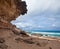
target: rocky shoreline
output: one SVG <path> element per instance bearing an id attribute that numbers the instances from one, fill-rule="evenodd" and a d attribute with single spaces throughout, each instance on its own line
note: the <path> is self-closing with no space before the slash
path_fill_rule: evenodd
<path id="1" fill-rule="evenodd" d="M 60 39 L 47 38 L 43 37 L 36 35 L 38 36 L 34 35 L 31 35 L 28 33 L 18 28 L 14 25 L 13 25 L 10 23 L 11 21 L 16 19 L 18 16 L 23 15 L 26 13 L 27 13 L 27 6 L 25 1 L 17 0 L 0 0 L 0 49 L 59 49 L 60 47 Z"/>
<path id="2" fill-rule="evenodd" d="M 20 33 L 22 34 L 17 34 L 13 32 L 10 30 L 5 29 L 1 29 L 0 32 L 3 32 L 1 33 L 0 34 L 0 49 L 29 49 L 27 48 L 31 49 L 35 48 L 33 49 L 59 49 L 60 47 L 60 39 L 56 39 L 52 38 L 43 37 L 39 36 L 41 37 L 34 35 L 36 36 L 31 35 L 33 36 L 29 36 L 30 34 L 29 35 L 25 32 L 22 33 L 24 34 Z M 25 35 L 25 33 L 26 33 L 26 34 Z M 58 45 L 58 46 L 57 47 L 57 45 Z"/>

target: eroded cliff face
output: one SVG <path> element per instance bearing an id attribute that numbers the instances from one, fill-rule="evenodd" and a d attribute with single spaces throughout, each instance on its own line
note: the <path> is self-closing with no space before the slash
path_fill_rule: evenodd
<path id="1" fill-rule="evenodd" d="M 19 48 L 18 48 L 18 46 L 16 45 L 16 42 L 14 42 L 15 41 L 15 37 L 20 36 L 21 37 L 21 36 L 28 36 L 29 37 L 29 35 L 25 31 L 22 31 L 21 29 L 18 29 L 18 28 L 17 29 L 15 25 L 13 25 L 10 23 L 12 20 L 15 20 L 17 17 L 21 15 L 24 15 L 25 13 L 27 13 L 27 6 L 25 1 L 21 1 L 21 0 L 0 0 L 0 49 L 20 49 L 20 45 Z M 14 45 L 13 43 L 15 43 Z M 15 46 L 17 46 L 16 48 Z M 12 41 L 13 41 L 13 42 Z M 14 47 L 15 47 L 15 48 Z"/>
<path id="2" fill-rule="evenodd" d="M 26 1 L 16 0 L 0 0 L 0 18 L 1 18 L 9 22 L 16 19 L 16 18 L 22 14 L 23 16 L 26 12 L 27 14 L 27 10 L 26 6 L 27 6 L 25 2 Z"/>
<path id="3" fill-rule="evenodd" d="M 0 29 L 3 28 L 7 28 L 13 30 L 18 30 L 15 25 L 13 25 L 10 23 L 11 21 L 16 19 L 18 16 L 23 15 L 26 13 L 27 13 L 27 6 L 25 1 L 17 0 L 0 0 Z"/>

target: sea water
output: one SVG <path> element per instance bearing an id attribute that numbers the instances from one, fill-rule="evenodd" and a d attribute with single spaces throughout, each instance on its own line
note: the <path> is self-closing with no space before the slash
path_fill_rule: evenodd
<path id="1" fill-rule="evenodd" d="M 53 36 L 60 37 L 60 32 L 33 32 L 32 30 L 31 34 L 35 34 L 33 33 L 38 34 L 42 34 L 43 36 L 47 35 L 45 36 Z"/>
<path id="2" fill-rule="evenodd" d="M 60 37 L 60 31 L 31 31 L 28 33 L 33 34 L 42 34 L 44 36 L 56 37 Z"/>

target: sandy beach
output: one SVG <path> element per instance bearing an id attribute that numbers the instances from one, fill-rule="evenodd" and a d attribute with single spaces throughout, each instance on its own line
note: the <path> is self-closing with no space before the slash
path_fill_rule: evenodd
<path id="1" fill-rule="evenodd" d="M 34 35 L 31 35 L 29 34 L 30 36 L 26 36 L 27 35 L 19 34 L 19 35 L 12 32 L 11 30 L 6 30 L 6 29 L 3 29 L 3 30 L 2 29 L 0 30 L 0 49 L 59 49 L 60 48 L 60 39 L 56 39 L 57 38 L 43 37 L 41 36 L 41 37 L 37 36 L 36 35 L 34 36 Z M 3 31 L 3 30 L 5 30 Z M 2 32 L 2 33 L 1 33 Z"/>

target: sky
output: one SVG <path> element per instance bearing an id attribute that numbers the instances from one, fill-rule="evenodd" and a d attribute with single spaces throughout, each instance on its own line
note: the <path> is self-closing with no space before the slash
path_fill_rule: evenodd
<path id="1" fill-rule="evenodd" d="M 27 5 L 28 12 L 26 13 L 28 14 L 22 15 L 19 17 L 14 21 L 11 22 L 14 24 L 19 28 L 21 28 L 25 30 L 55 30 L 60 31 L 60 0 L 24 0 L 22 1 L 26 1 Z"/>

